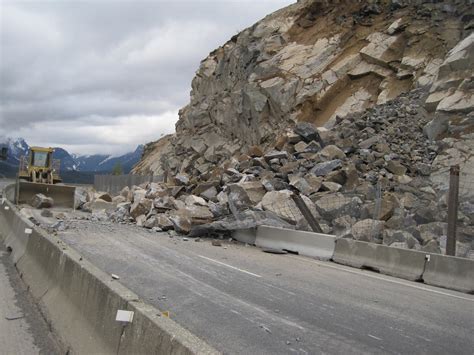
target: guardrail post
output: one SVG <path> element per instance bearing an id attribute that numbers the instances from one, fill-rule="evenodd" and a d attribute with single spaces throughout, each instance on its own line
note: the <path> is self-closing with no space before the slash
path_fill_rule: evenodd
<path id="1" fill-rule="evenodd" d="M 315 218 L 306 204 L 299 194 L 293 192 L 292 196 L 291 196 L 293 200 L 305 219 L 306 219 L 313 231 L 317 233 L 322 233 L 322 230 Z"/>
<path id="2" fill-rule="evenodd" d="M 450 167 L 450 177 L 448 199 L 448 223 L 447 232 L 446 255 L 455 256 L 456 252 L 456 228 L 458 209 L 459 182 L 459 174 L 460 170 L 459 165 L 455 165 Z"/>

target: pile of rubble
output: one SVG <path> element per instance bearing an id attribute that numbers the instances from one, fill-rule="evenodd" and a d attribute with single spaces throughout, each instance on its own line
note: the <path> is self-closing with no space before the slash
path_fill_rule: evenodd
<path id="1" fill-rule="evenodd" d="M 107 194 L 97 194 L 82 206 L 82 210 L 95 211 L 94 218 L 111 220 L 122 223 L 133 223 L 157 231 L 174 230 L 185 235 L 198 236 L 254 227 L 261 224 L 306 230 L 312 230 L 291 197 L 296 192 L 301 196 L 324 232 L 348 238 L 400 247 L 439 253 L 445 246 L 446 226 L 446 190 L 438 187 L 430 178 L 432 164 L 445 144 L 445 140 L 433 141 L 426 136 L 430 135 L 431 116 L 422 108 L 427 92 L 420 88 L 387 103 L 338 120 L 334 129 L 328 130 L 302 122 L 282 136 L 273 147 L 265 151 L 260 146 L 250 146 L 245 154 L 239 154 L 226 161 L 219 171 L 195 176 L 182 173 L 172 177 L 168 183 L 152 183 L 123 189 L 119 196 L 112 197 Z M 472 197 L 462 195 L 458 234 L 458 255 L 466 257 L 474 247 Z"/>

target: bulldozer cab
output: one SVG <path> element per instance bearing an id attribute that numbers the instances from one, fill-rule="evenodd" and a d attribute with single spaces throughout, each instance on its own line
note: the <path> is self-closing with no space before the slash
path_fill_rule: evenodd
<path id="1" fill-rule="evenodd" d="M 52 152 L 48 151 L 36 151 L 32 149 L 30 155 L 30 157 L 29 162 L 32 167 L 39 168 L 49 168 L 51 159 Z"/>

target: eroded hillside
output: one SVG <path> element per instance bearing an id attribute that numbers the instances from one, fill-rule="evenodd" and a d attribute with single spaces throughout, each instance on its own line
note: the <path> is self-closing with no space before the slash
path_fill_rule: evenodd
<path id="1" fill-rule="evenodd" d="M 162 173 L 160 159 L 161 153 L 166 153 L 166 166 L 174 172 L 185 172 L 200 176 L 236 153 L 246 153 L 250 145 L 261 145 L 264 150 L 273 145 L 283 132 L 300 120 L 331 128 L 342 117 L 388 101 L 414 88 L 431 86 L 447 54 L 470 31 L 472 12 L 463 2 L 443 2 L 435 4 L 419 1 L 386 1 L 373 3 L 348 1 L 300 1 L 295 4 L 274 13 L 234 37 L 203 60 L 192 83 L 190 103 L 181 110 L 175 136 L 157 145 L 155 152 L 151 149 L 135 172 Z M 445 105 L 444 111 L 459 111 L 459 106 L 452 102 Z"/>

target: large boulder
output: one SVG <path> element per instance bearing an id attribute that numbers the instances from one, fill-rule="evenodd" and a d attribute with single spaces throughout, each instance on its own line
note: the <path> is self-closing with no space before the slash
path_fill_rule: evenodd
<path id="1" fill-rule="evenodd" d="M 187 234 L 191 231 L 192 225 L 190 218 L 184 214 L 180 214 L 174 213 L 176 214 L 172 214 L 169 218 L 174 226 L 174 230 L 179 233 L 183 234 Z"/>
<path id="2" fill-rule="evenodd" d="M 187 206 L 191 206 L 195 205 L 202 206 L 207 206 L 208 204 L 204 198 L 198 196 L 192 195 L 187 195 L 184 201 Z"/>
<path id="3" fill-rule="evenodd" d="M 259 181 L 248 181 L 250 182 L 245 182 L 237 184 L 245 191 L 245 192 L 252 204 L 253 205 L 255 205 L 259 203 L 262 199 L 266 192 L 266 191 L 261 182 Z"/>
<path id="4" fill-rule="evenodd" d="M 288 190 L 282 190 L 280 191 L 270 191 L 266 193 L 262 200 L 262 208 L 266 211 L 272 212 L 284 220 L 292 224 L 296 224 L 304 218 L 293 199 L 291 197 L 293 193 Z M 313 202 L 309 198 L 305 196 L 301 196 L 303 200 L 314 216 L 318 216 Z"/>
<path id="5" fill-rule="evenodd" d="M 54 203 L 54 200 L 50 197 L 48 197 L 42 194 L 36 194 L 32 199 L 30 204 L 35 208 L 41 209 L 44 208 L 49 208 L 53 207 Z"/>
<path id="6" fill-rule="evenodd" d="M 117 207 L 114 211 L 110 213 L 109 218 L 111 220 L 117 222 L 122 222 L 128 219 L 129 219 L 130 214 L 129 214 L 131 203 L 129 202 L 125 202 L 117 205 Z"/>
<path id="7" fill-rule="evenodd" d="M 84 204 L 88 202 L 89 198 L 89 194 L 87 190 L 84 188 L 80 187 L 76 187 L 75 192 L 75 209 L 80 209 Z"/>
<path id="8" fill-rule="evenodd" d="M 185 215 L 191 220 L 192 224 L 198 224 L 209 223 L 213 218 L 213 214 L 207 206 L 193 205 L 189 206 L 185 206 L 183 210 L 178 210 L 178 214 L 181 213 Z"/>
<path id="9" fill-rule="evenodd" d="M 99 199 L 103 200 L 107 202 L 112 202 L 112 196 L 107 192 L 98 192 L 96 193 L 95 194 L 94 199 Z"/>
<path id="10" fill-rule="evenodd" d="M 325 195 L 314 201 L 317 210 L 322 217 L 327 221 L 331 221 L 339 217 L 346 215 L 353 217 L 358 217 L 360 214 L 360 207 L 362 203 L 359 197 L 354 197 L 346 196 L 340 193 L 330 193 Z"/>
<path id="11" fill-rule="evenodd" d="M 325 176 L 334 170 L 338 168 L 342 167 L 342 161 L 339 159 L 335 159 L 329 161 L 317 164 L 311 169 L 311 173 L 317 176 Z"/>
<path id="12" fill-rule="evenodd" d="M 115 203 L 105 201 L 100 199 L 97 199 L 86 203 L 82 206 L 82 210 L 86 212 L 92 212 L 98 210 L 114 211 L 116 207 Z"/>
<path id="13" fill-rule="evenodd" d="M 249 208 L 253 206 L 253 204 L 244 188 L 238 184 L 233 184 L 228 186 L 228 194 L 227 199 L 230 209 L 234 214 L 238 212 Z"/>
<path id="14" fill-rule="evenodd" d="M 308 122 L 298 122 L 294 128 L 294 132 L 300 136 L 307 142 L 316 141 L 320 143 L 321 143 L 321 139 L 318 132 L 317 127 L 312 124 Z"/>
<path id="15" fill-rule="evenodd" d="M 153 201 L 144 197 L 139 200 L 135 200 L 131 206 L 130 211 L 130 216 L 135 219 L 139 216 L 148 214 L 148 213 L 151 209 L 153 205 Z"/>
<path id="16" fill-rule="evenodd" d="M 371 242 L 380 242 L 382 237 L 382 233 L 384 226 L 384 221 L 375 220 L 371 219 L 366 219 L 359 221 L 352 226 L 351 231 L 352 236 L 357 240 Z"/>
<path id="17" fill-rule="evenodd" d="M 172 230 L 174 227 L 173 223 L 167 215 L 163 214 L 156 214 L 158 215 L 153 215 L 148 218 L 144 224 L 144 227 L 151 229 L 156 228 L 158 228 L 164 231 Z"/>

